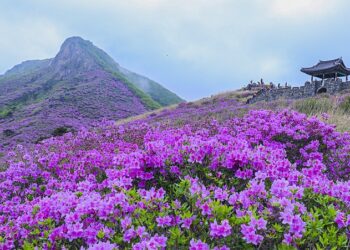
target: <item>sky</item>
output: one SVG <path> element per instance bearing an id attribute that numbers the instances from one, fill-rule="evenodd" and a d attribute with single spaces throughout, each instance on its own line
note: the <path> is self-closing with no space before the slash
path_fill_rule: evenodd
<path id="1" fill-rule="evenodd" d="M 314 65 L 319 60 L 325 60 L 343 57 L 344 62 L 350 67 L 350 18 L 348 18 L 350 0 L 158 0 L 0 0 L 0 74 L 24 60 L 53 58 L 64 40 L 71 36 L 78 36 L 91 41 L 97 46 L 104 50 L 123 67 L 151 78 L 187 100 L 194 100 L 242 87 L 252 80 L 256 81 L 263 77 L 265 82 L 283 83 L 287 82 L 294 86 L 302 85 L 309 77 L 300 72 L 300 68 Z"/>

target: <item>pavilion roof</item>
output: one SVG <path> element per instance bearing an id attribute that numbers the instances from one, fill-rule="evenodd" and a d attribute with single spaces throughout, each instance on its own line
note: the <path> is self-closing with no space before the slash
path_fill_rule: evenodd
<path id="1" fill-rule="evenodd" d="M 344 63 L 341 57 L 337 59 L 324 61 L 320 60 L 317 64 L 311 67 L 307 68 L 302 68 L 301 71 L 309 75 L 321 78 L 331 78 L 336 76 L 345 76 L 350 75 L 350 68 L 347 68 Z"/>

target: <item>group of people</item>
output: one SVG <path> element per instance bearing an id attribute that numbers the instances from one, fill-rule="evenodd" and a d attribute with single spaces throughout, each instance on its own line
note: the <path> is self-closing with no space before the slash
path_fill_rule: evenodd
<path id="1" fill-rule="evenodd" d="M 277 85 L 277 87 L 274 83 L 270 82 L 269 84 L 265 84 L 264 80 L 261 77 L 260 81 L 254 82 L 251 80 L 249 84 L 243 89 L 247 90 L 258 89 L 263 89 L 267 90 L 268 89 L 283 88 L 279 82 Z M 285 88 L 289 87 L 287 81 L 284 85 L 284 89 Z"/>

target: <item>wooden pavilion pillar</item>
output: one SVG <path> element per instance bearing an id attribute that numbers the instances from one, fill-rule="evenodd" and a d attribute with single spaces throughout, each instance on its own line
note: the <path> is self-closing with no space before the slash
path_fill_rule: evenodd
<path id="1" fill-rule="evenodd" d="M 322 86 L 324 86 L 324 73 L 322 76 Z"/>
<path id="2" fill-rule="evenodd" d="M 311 83 L 313 83 L 313 75 L 311 75 Z"/>

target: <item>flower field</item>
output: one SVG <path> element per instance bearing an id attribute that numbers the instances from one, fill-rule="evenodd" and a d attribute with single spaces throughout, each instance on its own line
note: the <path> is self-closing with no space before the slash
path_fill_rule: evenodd
<path id="1" fill-rule="evenodd" d="M 292 111 L 251 110 L 243 116 L 227 117 L 219 121 L 192 119 L 188 112 L 183 112 L 182 116 L 187 115 L 179 127 L 169 123 L 149 123 L 150 118 L 122 125 L 105 122 L 93 130 L 85 130 L 46 140 L 32 149 L 19 146 L 7 155 L 8 167 L 0 175 L 0 249 L 113 249 L 189 249 L 194 250 L 261 249 L 345 249 L 349 246 L 350 204 L 350 134 L 335 131 L 334 127 L 314 118 Z M 174 112 L 171 118 L 175 122 L 179 118 Z"/>

